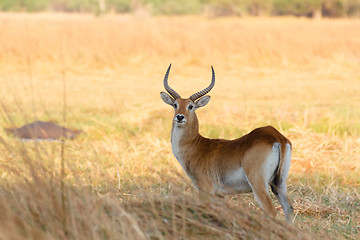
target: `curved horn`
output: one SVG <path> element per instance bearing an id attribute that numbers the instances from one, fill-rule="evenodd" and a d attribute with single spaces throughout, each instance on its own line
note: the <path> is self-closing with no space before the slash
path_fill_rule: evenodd
<path id="1" fill-rule="evenodd" d="M 178 98 L 180 98 L 180 95 L 168 85 L 168 77 L 170 70 L 172 64 L 170 64 L 166 72 L 164 79 L 164 86 L 167 92 L 176 100 Z"/>
<path id="2" fill-rule="evenodd" d="M 212 73 L 212 79 L 210 85 L 206 88 L 190 96 L 190 100 L 194 101 L 199 98 L 205 95 L 214 87 L 215 81 L 215 75 L 213 67 L 211 65 Z"/>

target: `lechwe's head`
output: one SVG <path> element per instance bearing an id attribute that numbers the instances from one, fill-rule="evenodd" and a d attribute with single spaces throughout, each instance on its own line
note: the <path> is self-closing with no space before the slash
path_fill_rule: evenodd
<path id="1" fill-rule="evenodd" d="M 185 99 L 180 97 L 180 95 L 168 85 L 168 76 L 170 71 L 171 63 L 166 72 L 164 79 L 164 86 L 166 90 L 169 94 L 165 92 L 161 92 L 160 95 L 162 99 L 165 103 L 170 105 L 174 108 L 175 112 L 174 118 L 173 120 L 174 126 L 179 127 L 184 127 L 188 124 L 197 122 L 197 118 L 195 112 L 198 108 L 205 106 L 210 100 L 210 96 L 205 96 L 213 87 L 215 83 L 215 74 L 212 66 L 212 79 L 210 85 L 206 88 L 196 93 Z"/>

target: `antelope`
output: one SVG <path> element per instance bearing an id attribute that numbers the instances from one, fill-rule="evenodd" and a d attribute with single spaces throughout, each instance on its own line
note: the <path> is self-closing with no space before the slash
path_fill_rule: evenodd
<path id="1" fill-rule="evenodd" d="M 199 134 L 199 123 L 195 111 L 199 108 L 203 107 L 210 101 L 210 96 L 206 95 L 215 85 L 215 73 L 212 66 L 212 80 L 208 87 L 192 95 L 188 98 L 181 98 L 179 94 L 169 86 L 168 79 L 171 63 L 164 76 L 164 87 L 169 94 L 163 92 L 159 93 L 163 101 L 174 108 L 175 112 L 172 123 L 171 138 L 172 152 L 195 187 L 200 193 L 205 192 L 220 196 L 243 193 L 252 192 L 261 207 L 269 216 L 276 217 L 276 211 L 269 194 L 269 186 L 279 202 L 284 212 L 287 221 L 291 222 L 293 218 L 293 209 L 288 199 L 286 182 L 290 166 L 292 146 L 290 141 L 272 126 L 260 127 L 241 137 L 233 140 L 219 139 L 212 139 L 204 137 Z"/>

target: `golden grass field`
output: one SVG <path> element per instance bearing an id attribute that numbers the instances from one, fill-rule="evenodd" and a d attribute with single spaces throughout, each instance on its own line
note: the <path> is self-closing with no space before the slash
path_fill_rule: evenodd
<path id="1" fill-rule="evenodd" d="M 0 127 L 18 126 L 36 120 L 53 121 L 71 128 L 83 129 L 84 134 L 72 141 L 65 141 L 63 155 L 61 151 L 62 142 L 21 142 L 0 131 L 0 239 L 292 239 L 360 239 L 360 19 L 314 20 L 299 18 L 228 18 L 210 19 L 199 16 L 176 17 L 118 16 L 111 15 L 99 17 L 71 14 L 10 14 L 0 13 Z M 236 138 L 259 126 L 271 124 L 291 140 L 293 145 L 293 154 L 288 183 L 289 193 L 296 215 L 293 225 L 286 225 L 280 205 L 273 198 L 279 213 L 276 221 L 265 216 L 251 194 L 200 200 L 171 152 L 170 135 L 173 110 L 161 101 L 159 94 L 163 89 L 163 78 L 169 63 L 173 64 L 169 84 L 185 98 L 207 86 L 211 77 L 210 65 L 214 66 L 217 81 L 211 93 L 212 99 L 206 107 L 197 111 L 202 135 L 215 138 Z"/>

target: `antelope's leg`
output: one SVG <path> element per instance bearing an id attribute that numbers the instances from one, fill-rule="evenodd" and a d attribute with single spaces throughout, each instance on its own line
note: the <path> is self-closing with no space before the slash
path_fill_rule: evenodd
<path id="1" fill-rule="evenodd" d="M 273 217 L 277 216 L 276 215 L 276 211 L 273 204 L 269 194 L 269 186 L 264 180 L 263 176 L 262 176 L 258 174 L 249 174 L 248 179 L 248 180 L 253 192 L 256 199 L 264 211 L 269 215 Z"/>

